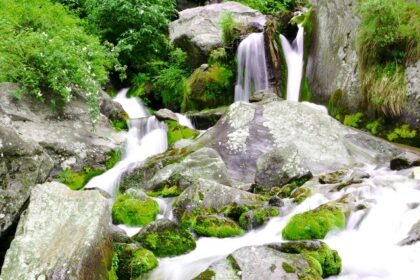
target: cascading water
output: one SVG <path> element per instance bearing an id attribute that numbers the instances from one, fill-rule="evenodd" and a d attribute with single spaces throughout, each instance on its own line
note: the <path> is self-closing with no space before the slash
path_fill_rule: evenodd
<path id="1" fill-rule="evenodd" d="M 302 26 L 299 26 L 298 32 L 296 38 L 291 44 L 285 36 L 281 35 L 280 36 L 281 43 L 287 66 L 288 73 L 287 84 L 287 100 L 294 101 L 299 101 L 300 90 L 304 61 L 303 63 L 304 47 L 304 30 Z"/>
<path id="2" fill-rule="evenodd" d="M 324 203 L 338 199 L 346 194 L 352 194 L 357 197 L 362 197 L 371 203 L 370 209 L 355 211 L 349 216 L 346 230 L 329 233 L 324 241 L 331 247 L 338 250 L 342 258 L 343 268 L 340 275 L 328 279 L 345 280 L 367 280 L 380 279 L 397 280 L 401 279 L 408 280 L 418 279 L 420 272 L 420 243 L 408 246 L 399 246 L 398 242 L 405 238 L 412 225 L 417 222 L 420 215 L 420 207 L 414 208 L 408 206 L 420 200 L 420 186 L 418 181 L 408 178 L 408 170 L 398 171 L 391 171 L 387 168 L 377 169 L 373 166 L 365 166 L 364 170 L 372 176 L 361 185 L 334 192 L 316 193 L 282 217 L 274 218 L 262 229 L 252 231 L 240 237 L 219 239 L 215 238 L 199 238 L 196 249 L 188 254 L 172 258 L 166 258 L 160 259 L 159 267 L 150 273 L 147 277 L 154 280 L 177 280 L 192 279 L 214 262 L 225 257 L 237 249 L 245 246 L 260 245 L 283 241 L 280 233 L 290 218 L 296 214 L 313 209 Z"/>
<path id="3" fill-rule="evenodd" d="M 164 152 L 167 148 L 167 137 L 166 126 L 162 124 L 153 116 L 149 116 L 144 106 L 138 98 L 127 98 L 126 95 L 129 89 L 123 89 L 118 94 L 114 100 L 122 105 L 123 108 L 130 118 L 129 123 L 129 130 L 126 134 L 126 144 L 124 153 L 121 161 L 117 163 L 114 167 L 103 174 L 92 179 L 84 188 L 98 188 L 103 190 L 112 195 L 115 195 L 115 189 L 119 182 L 121 176 L 134 162 L 140 162 L 153 155 Z"/>
<path id="4" fill-rule="evenodd" d="M 264 33 L 252 33 L 240 43 L 237 54 L 238 62 L 238 67 L 237 82 L 235 88 L 235 101 L 249 101 L 250 95 L 257 90 L 269 89 L 267 63 L 265 54 Z"/>

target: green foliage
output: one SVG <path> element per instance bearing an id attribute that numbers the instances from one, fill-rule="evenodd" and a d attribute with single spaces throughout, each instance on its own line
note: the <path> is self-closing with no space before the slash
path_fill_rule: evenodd
<path id="1" fill-rule="evenodd" d="M 89 166 L 85 166 L 81 171 L 74 171 L 70 169 L 63 169 L 58 175 L 58 180 L 62 183 L 68 186 L 70 189 L 75 190 L 79 190 L 83 188 L 93 177 L 100 175 L 105 171 L 103 170 L 94 168 Z"/>
<path id="2" fill-rule="evenodd" d="M 108 41 L 115 45 L 119 53 L 119 59 L 121 64 L 128 65 L 129 69 L 136 71 L 143 71 L 148 67 L 148 63 L 155 60 L 160 60 L 168 53 L 168 42 L 166 36 L 170 20 L 175 14 L 176 0 L 132 0 L 128 1 L 124 0 L 86 0 L 85 4 L 85 8 L 88 14 L 87 18 L 91 26 L 97 33 L 101 35 L 104 41 Z"/>
<path id="3" fill-rule="evenodd" d="M 366 129 L 370 131 L 371 134 L 376 135 L 381 131 L 383 130 L 384 120 L 382 119 L 377 119 L 370 122 L 366 125 Z"/>
<path id="4" fill-rule="evenodd" d="M 223 211 L 224 215 L 229 218 L 235 221 L 239 221 L 240 217 L 245 213 L 249 211 L 249 207 L 245 206 L 247 205 L 241 205 L 234 204 L 227 206 Z"/>
<path id="5" fill-rule="evenodd" d="M 311 101 L 312 99 L 312 93 L 310 89 L 307 77 L 305 76 L 302 80 L 300 92 L 299 99 L 301 101 Z"/>
<path id="6" fill-rule="evenodd" d="M 415 138 L 417 134 L 417 131 L 413 129 L 414 130 L 411 130 L 409 125 L 405 124 L 395 128 L 391 133 L 387 134 L 387 139 L 390 141 L 395 141 L 399 139 L 408 139 Z"/>
<path id="7" fill-rule="evenodd" d="M 134 237 L 134 239 L 142 244 L 146 248 L 150 250 L 158 257 L 177 256 L 188 252 L 195 249 L 196 245 L 195 241 L 192 235 L 186 230 L 179 228 L 167 228 L 157 232 L 146 233 L 141 239 Z"/>
<path id="8" fill-rule="evenodd" d="M 302 0 L 236 0 L 234 1 L 242 3 L 252 8 L 257 10 L 266 15 L 275 15 L 279 12 L 287 10 L 293 11 L 297 6 L 302 6 L 306 4 L 306 1 Z"/>
<path id="9" fill-rule="evenodd" d="M 192 229 L 198 234 L 202 236 L 206 236 L 222 238 L 236 236 L 243 234 L 244 230 L 240 227 L 233 221 L 227 218 L 224 218 L 213 215 L 202 215 L 197 217 L 192 225 Z"/>
<path id="10" fill-rule="evenodd" d="M 117 131 L 128 131 L 128 125 L 126 120 L 117 119 L 115 120 L 111 120 L 111 126 Z"/>
<path id="11" fill-rule="evenodd" d="M 336 206 L 323 205 L 315 209 L 299 214 L 292 217 L 282 232 L 283 239 L 292 240 L 323 239 L 330 230 L 344 228 L 345 224 L 345 214 Z"/>
<path id="12" fill-rule="evenodd" d="M 165 121 L 168 127 L 167 135 L 168 141 L 168 146 L 171 146 L 176 142 L 182 139 L 193 139 L 198 136 L 199 132 L 197 131 L 181 125 L 176 121 L 170 120 L 166 120 L 168 121 Z"/>
<path id="13" fill-rule="evenodd" d="M 116 149 L 114 150 L 113 150 L 107 154 L 108 159 L 105 163 L 105 165 L 106 169 L 110 169 L 116 165 L 121 159 L 122 155 L 122 150 L 120 149 Z"/>
<path id="14" fill-rule="evenodd" d="M 240 27 L 240 23 L 235 21 L 232 14 L 230 13 L 225 13 L 221 16 L 220 21 L 220 23 L 219 23 L 222 30 L 222 41 L 225 46 L 231 46 L 235 40 L 239 39 L 239 35 L 236 31 L 237 28 Z"/>
<path id="15" fill-rule="evenodd" d="M 344 125 L 352 127 L 357 128 L 359 127 L 362 121 L 364 116 L 363 113 L 359 112 L 351 115 L 346 115 L 343 123 Z"/>
<path id="16" fill-rule="evenodd" d="M 29 94 L 35 96 L 38 100 L 48 103 L 54 110 L 61 111 L 75 95 L 81 95 L 88 101 L 91 111 L 92 120 L 95 121 L 99 113 L 98 94 L 101 84 L 107 81 L 108 75 L 107 70 L 115 63 L 114 56 L 101 45 L 96 37 L 86 34 L 81 25 L 81 21 L 77 18 L 68 14 L 65 8 L 59 4 L 54 4 L 47 0 L 22 1 L 0 0 L 0 81 L 7 81 L 19 83 L 21 87 L 19 91 L 15 92 L 15 96 L 18 100 L 23 94 Z"/>
<path id="17" fill-rule="evenodd" d="M 151 199 L 141 200 L 133 197 L 127 194 L 123 194 L 118 196 L 112 207 L 112 218 L 114 223 L 120 223 L 125 224 L 131 226 L 143 226 L 155 220 L 156 217 L 159 212 L 159 205 L 155 200 Z"/>
<path id="18" fill-rule="evenodd" d="M 417 61 L 420 57 L 420 24 L 419 20 L 420 14 L 420 7 L 415 1 L 395 0 L 361 0 L 359 4 L 359 9 L 361 20 L 357 42 L 359 58 L 361 66 L 362 82 L 364 90 L 368 97 L 368 101 L 376 108 L 384 113 L 398 116 L 401 111 L 401 107 L 404 102 L 406 87 L 404 77 L 404 68 L 407 63 Z"/>
<path id="19" fill-rule="evenodd" d="M 85 4 L 85 0 L 52 0 L 52 2 L 57 2 L 62 4 L 67 7 L 68 7 L 69 11 L 75 15 L 80 17 L 81 18 L 85 17 L 86 15 Z"/>

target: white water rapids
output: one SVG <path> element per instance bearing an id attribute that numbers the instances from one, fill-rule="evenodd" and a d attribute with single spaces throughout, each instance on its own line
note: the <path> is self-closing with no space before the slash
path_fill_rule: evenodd
<path id="1" fill-rule="evenodd" d="M 340 275 L 328 279 L 353 280 L 372 280 L 376 279 L 401 280 L 412 280 L 419 279 L 420 271 L 420 243 L 408 246 L 399 246 L 398 242 L 404 239 L 414 223 L 418 221 L 420 216 L 420 206 L 413 208 L 409 206 L 420 201 L 420 181 L 408 178 L 409 170 L 399 171 L 392 171 L 386 168 L 376 169 L 372 166 L 366 166 L 365 170 L 372 176 L 358 186 L 346 188 L 339 192 L 323 193 L 317 193 L 307 199 L 301 204 L 285 213 L 280 217 L 271 219 L 264 228 L 251 231 L 240 237 L 222 239 L 205 237 L 198 239 L 196 249 L 188 254 L 171 258 L 163 258 L 159 260 L 159 267 L 147 275 L 147 279 L 160 280 L 179 280 L 192 279 L 214 262 L 225 257 L 237 249 L 246 246 L 267 244 L 274 242 L 282 242 L 281 231 L 291 217 L 296 214 L 313 209 L 326 202 L 338 199 L 346 194 L 352 194 L 356 197 L 363 198 L 371 204 L 369 210 L 360 210 L 352 213 L 348 219 L 346 230 L 330 232 L 324 241 L 332 248 L 338 250 L 342 259 L 343 267 Z"/>

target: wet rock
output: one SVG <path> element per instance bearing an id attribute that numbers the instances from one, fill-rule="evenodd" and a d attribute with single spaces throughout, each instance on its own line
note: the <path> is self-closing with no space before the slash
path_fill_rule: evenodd
<path id="1" fill-rule="evenodd" d="M 262 226 L 263 225 L 267 222 L 268 222 L 270 218 L 278 216 L 280 214 L 279 210 L 275 207 L 265 207 L 267 208 L 262 208 L 251 210 L 247 212 L 242 214 L 239 219 L 239 222 L 242 228 L 249 230 L 255 229 Z"/>
<path id="2" fill-rule="evenodd" d="M 261 206 L 263 203 L 262 197 L 251 193 L 217 183 L 213 181 L 200 179 L 195 182 L 189 187 L 177 198 L 173 204 L 174 215 L 180 220 L 184 212 L 191 213 L 196 209 L 221 209 L 222 207 L 234 204 L 239 205 L 244 205 Z"/>
<path id="3" fill-rule="evenodd" d="M 398 155 L 392 158 L 390 162 L 390 166 L 391 170 L 400 170 L 405 169 L 416 166 L 420 166 L 420 154 L 418 154 L 410 152 L 405 152 L 403 153 Z"/>
<path id="4" fill-rule="evenodd" d="M 313 268 L 304 255 L 300 254 L 294 254 L 281 252 L 276 245 L 263 245 L 261 246 L 252 246 L 240 248 L 227 257 L 210 265 L 210 267 L 194 279 L 245 279 L 250 280 L 269 279 L 283 279 L 287 280 L 296 279 L 322 279 L 320 272 Z M 211 278 L 200 278 L 204 275 L 211 275 Z"/>
<path id="5" fill-rule="evenodd" d="M 32 191 L 29 206 L 19 223 L 15 238 L 7 252 L 0 279 L 35 279 L 39 278 L 48 279 L 107 279 L 107 270 L 110 264 L 112 253 L 112 246 L 109 235 L 110 211 L 108 200 L 96 191 L 71 191 L 64 185 L 54 182 L 35 186 Z"/>
<path id="6" fill-rule="evenodd" d="M 281 207 L 284 206 L 284 202 L 283 201 L 280 197 L 276 196 L 271 196 L 273 197 L 270 197 L 269 201 L 269 205 L 277 207 Z"/>
<path id="7" fill-rule="evenodd" d="M 195 241 L 191 234 L 187 231 L 178 226 L 175 222 L 167 219 L 162 219 L 151 223 L 141 229 L 133 238 L 136 241 L 142 244 L 142 246 L 153 252 L 158 257 L 174 256 L 184 254 L 196 248 L 196 244 Z"/>
<path id="8" fill-rule="evenodd" d="M 312 176 L 311 172 L 305 165 L 301 156 L 295 146 L 286 146 L 288 147 L 274 149 L 262 155 L 257 159 L 256 168 L 255 183 L 260 186 L 265 190 L 269 190 L 273 187 L 277 187 L 282 186 L 294 180 L 305 178 L 311 178 Z"/>
<path id="9" fill-rule="evenodd" d="M 291 197 L 293 202 L 299 204 L 305 200 L 307 198 L 312 195 L 312 191 L 310 188 L 302 186 L 292 191 L 290 197 Z"/>
<path id="10" fill-rule="evenodd" d="M 321 175 L 318 180 L 320 184 L 336 184 L 330 191 L 333 192 L 339 191 L 344 188 L 351 185 L 363 183 L 363 179 L 369 178 L 370 176 L 369 174 L 361 170 L 357 169 L 341 169 L 330 173 Z"/>
<path id="11" fill-rule="evenodd" d="M 420 241 L 420 221 L 417 222 L 417 223 L 413 225 L 409 233 L 408 232 L 408 237 L 407 237 L 398 244 L 402 246 L 408 245 L 411 245 L 416 243 Z"/>
<path id="12" fill-rule="evenodd" d="M 243 234 L 244 232 L 242 228 L 232 220 L 228 218 L 222 217 L 215 215 L 200 215 L 195 218 L 194 224 L 193 222 L 192 228 L 198 235 L 205 236 L 222 238 L 229 237 L 237 236 Z"/>
<path id="13" fill-rule="evenodd" d="M 102 91 L 100 93 L 100 112 L 110 120 L 113 121 L 118 120 L 123 121 L 127 121 L 128 117 L 127 113 L 123 109 L 122 105 L 117 102 L 114 101 L 106 92 Z"/>
<path id="14" fill-rule="evenodd" d="M 191 185 L 192 182 L 201 179 L 210 180 L 225 185 L 231 185 L 231 181 L 227 173 L 227 169 L 223 161 L 219 155 L 214 149 L 208 148 L 203 148 L 189 155 L 179 163 L 169 165 L 158 171 L 152 179 L 147 184 L 146 189 L 151 190 L 159 190 L 167 186 L 177 186 L 181 189 L 184 189 Z"/>
<path id="15" fill-rule="evenodd" d="M 219 108 L 213 109 L 209 109 L 198 112 L 188 112 L 187 111 L 186 116 L 192 120 L 192 122 L 196 128 L 197 129 L 201 130 L 205 130 L 215 125 L 217 122 L 227 110 L 229 108 L 225 107 L 221 107 Z"/>
<path id="16" fill-rule="evenodd" d="M 279 101 L 280 99 L 275 92 L 264 90 L 259 90 L 261 91 L 257 91 L 252 94 L 249 101 L 252 103 L 253 102 L 257 102 L 268 103 L 274 101 Z"/>
<path id="17" fill-rule="evenodd" d="M 124 230 L 119 227 L 115 225 L 111 225 L 110 228 L 110 237 L 113 243 L 132 243 L 133 241 L 127 234 Z"/>
<path id="18" fill-rule="evenodd" d="M 154 114 L 158 119 L 162 121 L 167 120 L 172 120 L 177 122 L 179 121 L 177 115 L 173 112 L 171 110 L 164 108 L 166 109 L 161 109 L 155 112 L 154 113 Z"/>
<path id="19" fill-rule="evenodd" d="M 231 13 L 235 21 L 245 24 L 253 21 L 258 22 L 264 21 L 264 16 L 257 11 L 237 2 L 225 2 L 223 3 L 210 5 L 184 10 L 179 13 L 179 19 L 170 23 L 169 30 L 169 36 L 171 41 L 178 47 L 184 50 L 188 55 L 188 62 L 192 67 L 197 67 L 206 62 L 211 50 L 216 48 L 222 45 L 221 36 L 222 38 L 222 31 L 219 23 L 222 15 L 227 12 Z"/>

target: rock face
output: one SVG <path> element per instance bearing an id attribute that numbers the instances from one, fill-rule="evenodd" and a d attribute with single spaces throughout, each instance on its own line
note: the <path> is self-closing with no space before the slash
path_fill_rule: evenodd
<path id="1" fill-rule="evenodd" d="M 358 65 L 358 59 L 356 51 L 356 42 L 357 32 L 360 21 L 356 13 L 356 0 L 312 0 L 316 16 L 315 22 L 313 28 L 313 39 L 309 55 L 307 74 L 311 91 L 313 92 L 315 101 L 319 102 L 323 104 L 327 104 L 329 98 L 337 89 L 341 89 L 344 94 L 342 102 L 352 111 L 357 111 L 362 104 L 364 98 L 361 92 L 361 86 L 359 78 Z"/>
<path id="2" fill-rule="evenodd" d="M 409 124 L 418 130 L 420 130 L 420 60 L 416 63 L 406 68 L 407 95 L 407 98 L 404 109 L 402 111 L 402 115 L 401 117 L 402 121 Z"/>
<path id="3" fill-rule="evenodd" d="M 24 96 L 19 102 L 15 102 L 12 97 L 12 92 L 18 88 L 13 84 L 4 83 L 0 85 L 0 116 L 8 120 L 9 124 L 13 127 L 24 141 L 38 144 L 53 159 L 55 168 L 53 175 L 61 168 L 69 167 L 75 169 L 79 169 L 86 165 L 97 167 L 106 162 L 106 154 L 116 148 L 123 145 L 124 139 L 109 126 L 109 121 L 104 115 L 100 115 L 95 131 L 93 132 L 89 114 L 89 108 L 86 102 L 79 99 L 75 99 L 66 107 L 65 111 L 58 116 L 47 106 L 41 103 L 30 96 Z M 104 112 L 109 112 L 122 109 L 117 105 L 113 105 L 109 103 L 113 100 L 103 101 Z"/>
<path id="4" fill-rule="evenodd" d="M 18 220 L 25 203 L 28 199 L 32 186 L 45 181 L 48 177 L 53 167 L 53 161 L 43 150 L 37 143 L 27 141 L 22 138 L 10 123 L 6 123 L 0 117 L 0 241 L 9 230 Z"/>
<path id="5" fill-rule="evenodd" d="M 196 129 L 201 130 L 205 130 L 215 125 L 217 122 L 227 110 L 227 107 L 220 107 L 220 108 L 205 110 L 198 112 L 187 112 L 186 114 L 188 118 L 190 118 Z"/>
<path id="6" fill-rule="evenodd" d="M 107 270 L 112 254 L 112 245 L 109 237 L 110 213 L 108 200 L 96 191 L 71 191 L 64 185 L 57 183 L 47 183 L 33 188 L 29 206 L 19 223 L 16 235 L 6 256 L 0 279 L 4 280 L 15 279 L 107 279 Z"/>
<path id="7" fill-rule="evenodd" d="M 221 40 L 222 34 L 221 28 L 219 22 L 222 15 L 228 12 L 232 14 L 234 19 L 242 24 L 246 24 L 252 22 L 260 22 L 265 19 L 262 14 L 248 7 L 236 2 L 223 2 L 225 3 L 215 4 L 184 10 L 179 13 L 179 19 L 171 23 L 169 27 L 170 39 L 176 46 L 182 48 L 188 55 L 188 61 L 193 67 L 197 67 L 206 62 L 211 50 L 220 46 L 222 42 Z"/>

